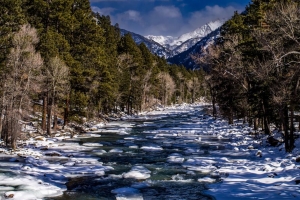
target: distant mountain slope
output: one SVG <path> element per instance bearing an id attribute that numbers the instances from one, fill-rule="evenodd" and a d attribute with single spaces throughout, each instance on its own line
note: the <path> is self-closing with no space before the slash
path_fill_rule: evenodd
<path id="1" fill-rule="evenodd" d="M 220 28 L 217 29 L 209 34 L 205 37 L 203 38 L 193 46 L 187 50 L 174 56 L 167 59 L 168 61 L 169 62 L 173 64 L 184 65 L 186 68 L 191 69 L 196 69 L 200 67 L 200 66 L 197 65 L 191 57 L 191 55 L 201 54 L 202 51 L 203 53 L 203 49 L 206 49 L 209 45 L 213 44 L 220 35 Z"/>
<path id="2" fill-rule="evenodd" d="M 137 44 L 144 43 L 152 53 L 165 58 L 171 63 L 176 64 L 183 65 L 188 68 L 192 69 L 197 68 L 196 64 L 194 62 L 191 58 L 190 54 L 201 53 L 201 49 L 206 47 L 210 44 L 214 42 L 219 35 L 219 28 L 224 24 L 225 20 L 218 20 L 213 22 L 208 23 L 201 27 L 191 32 L 184 34 L 179 37 L 165 36 L 144 36 L 122 29 L 121 30 L 122 35 L 130 33 Z"/>
<path id="3" fill-rule="evenodd" d="M 210 22 L 195 30 L 191 32 L 187 33 L 184 34 L 178 37 L 166 36 L 152 36 L 154 35 L 144 36 L 148 39 L 150 39 L 158 43 L 170 51 L 170 56 L 174 56 L 180 53 L 185 51 L 196 44 L 199 41 L 218 28 L 223 24 L 224 24 L 225 20 L 215 20 L 217 21 Z"/>
<path id="4" fill-rule="evenodd" d="M 138 44 L 144 43 L 147 47 L 153 54 L 157 54 L 158 56 L 167 58 L 170 57 L 171 54 L 169 50 L 164 47 L 160 44 L 152 40 L 148 39 L 143 36 L 123 29 L 120 29 L 121 33 L 121 35 L 124 35 L 128 33 L 131 34 L 132 37 L 134 41 Z"/>

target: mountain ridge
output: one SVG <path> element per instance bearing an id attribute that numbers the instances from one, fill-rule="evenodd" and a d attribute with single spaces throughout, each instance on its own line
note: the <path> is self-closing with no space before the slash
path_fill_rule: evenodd
<path id="1" fill-rule="evenodd" d="M 124 35 L 129 33 L 132 37 L 136 44 L 139 44 L 144 43 L 150 51 L 154 54 L 158 55 L 158 56 L 167 58 L 170 57 L 170 51 L 158 43 L 149 39 L 148 39 L 143 36 L 130 31 L 124 29 L 120 29 L 121 33 L 121 35 Z"/>
<path id="2" fill-rule="evenodd" d="M 201 49 L 205 48 L 219 37 L 219 30 L 221 26 L 225 23 L 225 19 L 222 20 L 217 20 L 207 23 L 191 32 L 183 34 L 179 37 L 165 36 L 144 36 L 124 29 L 120 29 L 122 35 L 129 33 L 137 44 L 144 43 L 147 47 L 152 53 L 165 58 L 171 63 L 174 64 L 183 65 L 187 68 L 191 69 L 195 69 L 196 65 L 192 59 L 190 55 L 196 53 L 201 52 Z"/>
<path id="3" fill-rule="evenodd" d="M 176 48 L 176 51 L 171 53 L 172 55 L 170 56 L 174 56 L 186 50 L 195 44 L 200 40 L 205 37 L 210 33 L 214 31 L 222 25 L 223 25 L 226 20 L 224 19 L 220 19 L 213 21 L 209 22 L 193 31 L 183 34 L 178 37 L 166 36 L 155 36 L 151 35 L 145 36 L 145 38 L 153 40 L 153 41 L 158 43 L 173 52 Z M 186 45 L 188 40 L 189 42 L 190 40 L 191 45 Z M 185 48 L 180 46 L 184 44 L 188 47 Z M 191 42 L 193 40 L 197 40 L 193 42 Z"/>
<path id="4" fill-rule="evenodd" d="M 207 36 L 203 38 L 199 41 L 193 46 L 185 51 L 178 54 L 174 56 L 167 59 L 168 62 L 173 64 L 182 65 L 186 67 L 187 69 L 191 69 L 196 70 L 194 69 L 199 69 L 199 67 L 195 62 L 192 57 L 192 55 L 201 55 L 206 48 L 207 48 L 217 40 L 220 36 L 220 32 L 221 26 L 214 31 L 207 35 Z"/>

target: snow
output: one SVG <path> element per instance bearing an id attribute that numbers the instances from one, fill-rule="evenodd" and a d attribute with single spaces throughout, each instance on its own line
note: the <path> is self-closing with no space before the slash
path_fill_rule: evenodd
<path id="1" fill-rule="evenodd" d="M 300 139 L 296 140 L 296 147 L 292 153 L 288 154 L 284 152 L 284 144 L 276 147 L 272 147 L 266 144 L 266 136 L 260 139 L 256 139 L 247 133 L 253 132 L 252 129 L 238 122 L 234 125 L 228 125 L 225 120 L 219 119 L 215 120 L 209 117 L 197 123 L 203 125 L 201 129 L 194 129 L 195 124 L 191 122 L 188 127 L 196 131 L 192 132 L 177 131 L 178 137 L 182 137 L 186 138 L 191 134 L 201 133 L 202 137 L 196 136 L 194 140 L 202 141 L 205 135 L 210 135 L 219 139 L 231 139 L 226 144 L 224 150 L 210 151 L 208 156 L 202 157 L 198 155 L 206 152 L 197 148 L 188 147 L 184 153 L 191 156 L 186 161 L 181 154 L 173 154 L 169 155 L 166 161 L 182 164 L 188 170 L 187 173 L 191 175 L 200 172 L 207 175 L 196 181 L 207 184 L 208 189 L 205 193 L 214 196 L 217 200 L 236 199 L 300 199 L 300 187 L 298 184 L 300 181 L 300 172 L 299 174 L 300 163 L 296 163 L 296 158 L 300 156 Z M 162 133 L 158 130 L 154 132 L 157 136 L 168 138 L 175 136 L 168 133 Z M 282 135 L 274 130 L 274 138 L 281 140 Z M 166 108 L 163 112 L 170 114 L 174 111 L 172 108 Z M 176 113 L 184 107 L 176 107 Z M 157 110 L 152 113 L 159 114 Z"/>
<path id="2" fill-rule="evenodd" d="M 205 193 L 214 196 L 217 200 L 246 199 L 300 199 L 300 164 L 299 160 L 300 154 L 300 138 L 295 141 L 296 147 L 292 153 L 285 153 L 284 144 L 274 147 L 268 145 L 266 136 L 256 138 L 248 133 L 254 131 L 237 120 L 234 125 L 228 125 L 224 119 L 215 119 L 208 115 L 202 115 L 197 118 L 191 118 L 189 122 L 180 124 L 180 126 L 165 128 L 151 122 L 144 122 L 139 126 L 156 126 L 157 130 L 145 131 L 147 142 L 140 146 L 134 143 L 142 139 L 136 135 L 125 135 L 119 142 L 133 150 L 151 154 L 159 154 L 167 149 L 166 147 L 177 147 L 183 149 L 180 153 L 168 153 L 164 159 L 165 165 L 170 164 L 183 167 L 188 178 L 181 174 L 176 174 L 171 177 L 171 181 L 190 182 L 196 182 L 206 185 L 207 189 Z M 114 167 L 106 166 L 93 155 L 125 153 L 122 148 L 110 148 L 108 152 L 102 149 L 103 144 L 87 142 L 79 145 L 79 138 L 99 137 L 99 134 L 85 134 L 72 139 L 62 135 L 53 138 L 41 137 L 36 137 L 26 141 L 22 141 L 23 147 L 14 152 L 0 147 L 2 161 L 0 163 L 0 199 L 13 194 L 13 199 L 40 199 L 62 195 L 66 188 L 65 184 L 71 177 L 90 176 L 103 176 Z M 128 169 L 122 174 L 109 174 L 108 177 L 115 177 L 127 179 L 133 179 L 137 182 L 125 187 L 116 188 L 111 191 L 117 199 L 143 199 L 142 189 L 150 187 L 152 183 L 150 179 L 155 175 L 150 167 L 137 164 Z M 187 115 L 203 104 L 192 105 L 184 104 L 164 107 L 151 112 L 142 112 L 138 117 L 156 119 L 179 115 Z M 128 133 L 132 124 L 127 124 L 110 134 Z M 281 139 L 281 135 L 278 131 L 274 131 L 274 138 Z M 207 149 L 199 148 L 199 143 L 203 147 L 210 147 Z M 214 138 L 214 141 L 207 141 L 208 138 Z M 90 151 L 92 155 L 88 155 L 85 151 Z"/>
<path id="3" fill-rule="evenodd" d="M 123 150 L 122 149 L 114 148 L 116 149 L 112 149 L 108 152 L 113 153 L 123 153 Z"/>
<path id="4" fill-rule="evenodd" d="M 141 149 L 143 149 L 145 151 L 162 151 L 163 149 L 163 148 L 157 145 L 156 145 L 152 144 L 154 145 L 142 146 Z"/>
<path id="5" fill-rule="evenodd" d="M 166 36 L 158 36 L 150 35 L 144 37 L 151 40 L 152 40 L 167 48 L 171 50 L 170 56 L 174 56 L 190 48 L 213 31 L 214 31 L 222 25 L 227 20 L 223 19 L 221 20 L 217 20 L 209 22 L 198 28 L 193 31 L 184 34 L 178 37 Z"/>
<path id="6" fill-rule="evenodd" d="M 128 172 L 123 174 L 123 177 L 126 178 L 133 178 L 139 180 L 143 180 L 148 178 L 151 177 L 151 171 L 146 168 L 143 166 L 135 166 Z"/>
<path id="7" fill-rule="evenodd" d="M 134 188 L 128 187 L 123 187 L 125 188 L 120 188 L 112 190 L 111 192 L 115 194 L 117 194 L 116 197 L 117 200 L 143 200 L 143 196 L 139 193 L 139 190 Z"/>
<path id="8" fill-rule="evenodd" d="M 65 183 L 72 177 L 77 177 L 90 175 L 95 176 L 104 176 L 106 171 L 114 170 L 109 166 L 105 166 L 95 157 L 91 157 L 81 152 L 79 152 L 88 149 L 98 148 L 102 146 L 101 144 L 91 143 L 85 143 L 86 146 L 81 146 L 77 143 L 64 142 L 69 137 L 60 136 L 54 138 L 38 137 L 32 138 L 27 141 L 23 141 L 23 147 L 14 152 L 4 149 L 0 149 L 2 159 L 7 159 L 8 162 L 0 161 L 0 167 L 5 173 L 0 173 L 0 199 L 5 196 L 13 195 L 12 199 L 20 199 L 24 200 L 31 199 L 42 199 L 46 197 L 61 196 L 66 189 Z M 106 153 L 103 149 L 97 153 Z M 52 158 L 55 158 L 57 161 L 53 163 Z M 14 189 L 18 187 L 18 191 Z"/>
<path id="9" fill-rule="evenodd" d="M 171 36 L 161 36 L 147 35 L 149 36 L 145 36 L 145 37 L 154 41 L 162 45 L 164 45 L 172 43 L 176 38 L 175 38 Z"/>
<path id="10" fill-rule="evenodd" d="M 181 154 L 175 153 L 174 153 L 169 156 L 168 157 L 168 162 L 173 163 L 183 163 L 185 159 L 186 158 L 183 158 Z"/>

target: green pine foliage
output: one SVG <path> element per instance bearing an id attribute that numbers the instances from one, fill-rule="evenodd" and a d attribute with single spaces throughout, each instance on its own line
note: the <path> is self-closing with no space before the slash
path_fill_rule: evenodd
<path id="1" fill-rule="evenodd" d="M 41 55 L 43 63 L 41 67 L 41 72 L 37 74 L 36 81 L 33 87 L 36 94 L 31 94 L 34 101 L 43 100 L 43 106 L 37 110 L 42 111 L 42 131 L 52 134 L 50 129 L 51 115 L 55 118 L 64 116 L 65 125 L 70 121 L 83 122 L 83 118 L 92 118 L 104 114 L 122 111 L 133 114 L 142 110 L 150 109 L 157 104 L 168 104 L 185 101 L 191 102 L 200 97 L 200 92 L 192 90 L 192 86 L 200 89 L 201 81 L 198 72 L 188 71 L 183 67 L 168 64 L 166 60 L 151 53 L 144 43 L 137 46 L 130 34 L 121 36 L 118 24 L 112 26 L 110 16 L 104 16 L 98 13 L 92 13 L 89 0 L 0 0 L 0 33 L 0 43 L 1 53 L 0 57 L 1 75 L 8 71 L 7 60 L 12 47 L 12 38 L 23 24 L 28 24 L 35 29 L 38 34 L 37 43 L 34 44 L 34 50 Z M 55 72 L 66 71 L 63 81 L 49 76 L 49 71 Z M 58 125 L 54 120 L 53 129 Z M 5 111 L 2 104 L 0 111 Z M 0 92 L 2 101 L 4 96 Z M 0 122 L 0 133 L 2 128 Z"/>
<path id="2" fill-rule="evenodd" d="M 286 151 L 291 152 L 294 147 L 294 134 L 295 128 L 294 124 L 299 118 L 294 117 L 296 111 L 299 111 L 300 71 L 297 63 L 299 63 L 299 48 L 300 23 L 299 1 L 287 0 L 252 0 L 244 12 L 240 14 L 236 12 L 231 19 L 224 24 L 221 31 L 221 37 L 216 45 L 207 50 L 207 54 L 197 61 L 199 64 L 208 65 L 210 69 L 206 76 L 207 84 L 210 90 L 210 94 L 213 104 L 217 104 L 222 115 L 228 117 L 230 123 L 233 123 L 233 117 L 242 118 L 256 129 L 256 131 L 262 131 L 267 134 L 271 135 L 271 124 L 276 126 L 285 136 L 285 145 Z"/>

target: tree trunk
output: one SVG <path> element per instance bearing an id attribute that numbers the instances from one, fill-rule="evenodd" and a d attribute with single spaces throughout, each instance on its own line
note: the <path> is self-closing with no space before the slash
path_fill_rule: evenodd
<path id="1" fill-rule="evenodd" d="M 263 119 L 264 121 L 264 128 L 265 134 L 270 135 L 271 135 L 270 127 L 268 117 L 266 116 L 265 115 Z"/>
<path id="2" fill-rule="evenodd" d="M 281 105 L 281 108 L 279 112 L 281 113 L 279 113 L 280 119 L 280 132 L 281 130 L 284 134 L 285 129 L 284 128 L 284 121 L 285 123 L 284 114 L 284 108 L 285 110 L 284 105 Z"/>
<path id="3" fill-rule="evenodd" d="M 43 96 L 43 102 L 42 117 L 42 130 L 44 134 L 46 130 L 46 124 L 47 118 L 46 120 L 47 116 L 47 96 L 45 93 Z"/>
<path id="4" fill-rule="evenodd" d="M 286 104 L 284 107 L 284 124 L 285 140 L 285 148 L 286 152 L 290 152 L 290 143 L 289 138 L 288 123 L 289 123 L 288 116 L 288 108 Z"/>
<path id="5" fill-rule="evenodd" d="M 271 135 L 270 127 L 269 126 L 269 122 L 266 110 L 265 104 L 265 100 L 263 100 L 262 103 L 263 116 L 263 120 L 264 130 L 265 134 L 270 135 Z"/>
<path id="6" fill-rule="evenodd" d="M 52 107 L 52 97 L 49 97 L 48 100 L 47 116 L 47 133 L 49 136 L 53 136 L 51 134 L 51 123 Z"/>
<path id="7" fill-rule="evenodd" d="M 19 132 L 20 128 L 18 122 L 19 120 L 18 113 L 16 113 L 12 111 L 12 113 L 10 117 L 10 124 L 9 129 L 11 130 L 9 130 L 11 138 L 11 148 L 14 150 L 16 150 L 17 146 L 17 139 Z"/>
<path id="8" fill-rule="evenodd" d="M 214 92 L 212 88 L 210 86 L 210 92 L 212 101 L 213 111 L 213 117 L 217 118 L 216 117 L 217 112 L 216 105 L 216 100 Z"/>
<path id="9" fill-rule="evenodd" d="M 54 117 L 53 122 L 53 129 L 54 133 L 56 133 L 58 125 L 57 122 L 58 119 L 56 111 L 56 107 L 54 107 L 53 114 Z"/>
<path id="10" fill-rule="evenodd" d="M 229 112 L 228 121 L 229 119 L 229 124 L 233 124 L 234 123 L 233 120 L 233 113 L 232 108 L 230 108 Z"/>
<path id="11" fill-rule="evenodd" d="M 3 139 L 3 133 L 2 135 L 3 131 L 3 127 L 4 115 L 4 108 L 1 108 L 0 117 L 0 140 Z"/>
<path id="12" fill-rule="evenodd" d="M 258 118 L 254 118 L 254 126 L 255 134 L 257 132 L 258 128 Z"/>
<path id="13" fill-rule="evenodd" d="M 68 121 L 69 111 L 69 107 L 70 101 L 69 103 L 70 99 L 69 101 L 69 94 L 66 99 L 66 104 L 64 110 L 64 127 L 68 125 Z"/>
<path id="14" fill-rule="evenodd" d="M 294 148 L 294 106 L 291 102 L 290 109 L 291 114 L 290 119 L 290 133 L 289 137 L 290 143 L 290 151 L 291 153 Z"/>
<path id="15" fill-rule="evenodd" d="M 130 106 L 129 107 L 130 104 L 129 99 L 128 99 L 126 108 L 127 110 L 127 114 L 130 115 L 130 110 L 129 112 Z"/>

